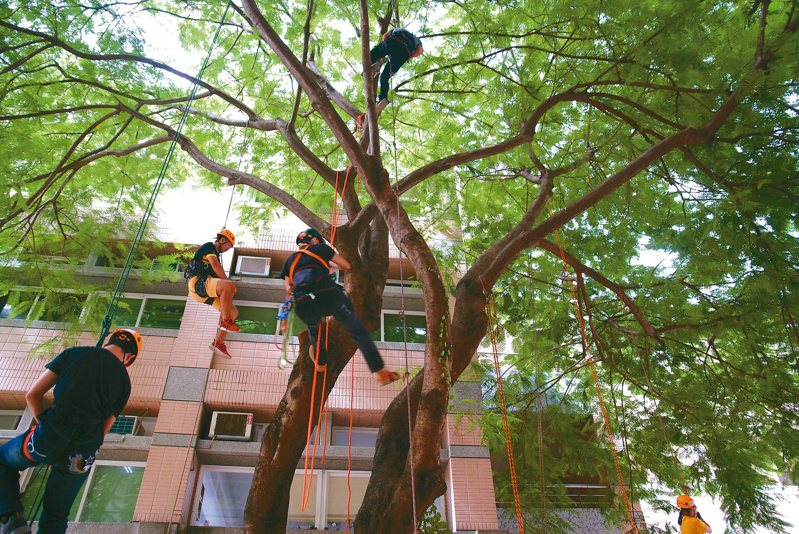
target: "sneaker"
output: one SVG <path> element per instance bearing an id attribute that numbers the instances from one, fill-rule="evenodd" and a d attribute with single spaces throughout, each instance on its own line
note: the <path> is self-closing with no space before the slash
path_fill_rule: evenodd
<path id="1" fill-rule="evenodd" d="M 379 114 L 389 103 L 389 101 L 385 98 L 383 98 L 378 101 L 376 105 L 376 112 Z"/>
<path id="2" fill-rule="evenodd" d="M 215 340 L 213 340 L 210 345 L 210 348 L 214 351 L 219 353 L 227 358 L 232 359 L 232 357 L 227 348 L 225 342 L 218 342 Z"/>
<path id="3" fill-rule="evenodd" d="M 396 372 L 385 369 L 382 369 L 376 372 L 376 379 L 379 385 L 384 386 L 394 382 L 400 379 L 400 375 Z"/>
<path id="4" fill-rule="evenodd" d="M 231 332 L 237 332 L 241 329 L 234 323 L 236 322 L 232 321 L 228 320 L 229 321 L 221 321 L 220 324 L 219 328 L 226 331 Z"/>
<path id="5" fill-rule="evenodd" d="M 9 515 L 0 522 L 0 533 L 5 534 L 30 534 L 32 531 L 25 518 L 21 513 L 14 513 Z"/>

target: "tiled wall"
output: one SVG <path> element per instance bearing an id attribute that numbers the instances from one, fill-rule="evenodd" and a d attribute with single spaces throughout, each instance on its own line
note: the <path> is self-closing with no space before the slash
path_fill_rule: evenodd
<path id="1" fill-rule="evenodd" d="M 228 346 L 234 359 L 226 359 L 213 354 L 209 347 L 219 320 L 219 314 L 212 307 L 188 300 L 178 335 L 145 335 L 143 354 L 130 370 L 133 392 L 126 412 L 157 418 L 133 521 L 171 522 L 176 523 L 188 521 L 197 462 L 193 446 L 203 419 L 203 407 L 233 411 L 251 411 L 262 415 L 274 410 L 284 393 L 291 368 L 278 369 L 280 350 L 274 342 L 266 342 L 260 337 L 228 335 Z M 31 348 L 55 336 L 57 332 L 53 330 L 0 325 L 0 409 L 20 409 L 24 408 L 24 394 L 41 372 L 48 358 L 32 359 L 28 354 Z M 450 493 L 456 498 L 457 530 L 492 529 L 497 525 L 489 460 L 482 458 L 454 458 L 449 461 Z M 385 387 L 378 386 L 359 352 L 348 367 L 344 369 L 327 403 L 334 416 L 347 419 L 352 398 L 355 425 L 374 425 L 403 386 L 402 381 Z M 170 397 L 164 400 L 166 386 L 170 378 L 170 370 L 178 369 L 205 382 L 187 386 L 201 388 L 197 399 Z M 452 415 L 448 423 L 449 444 L 476 446 L 481 445 L 481 433 L 471 422 L 473 415 L 456 421 Z M 402 372 L 407 364 L 417 370 L 423 363 L 421 351 L 406 352 L 400 344 L 392 344 L 381 350 L 387 366 Z M 96 340 L 88 334 L 81 336 L 80 344 L 93 345 Z"/>

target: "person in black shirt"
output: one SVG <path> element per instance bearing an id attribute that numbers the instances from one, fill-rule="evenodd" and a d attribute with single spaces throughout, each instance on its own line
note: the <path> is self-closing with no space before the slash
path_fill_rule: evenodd
<path id="1" fill-rule="evenodd" d="M 370 60 L 373 65 L 381 58 L 388 56 L 389 60 L 381 73 L 379 83 L 379 92 L 377 98 L 377 113 L 381 112 L 388 103 L 389 81 L 409 59 L 419 56 L 424 52 L 421 40 L 414 34 L 403 28 L 396 28 L 382 35 L 382 41 L 370 50 Z"/>
<path id="2" fill-rule="evenodd" d="M 221 313 L 220 325 L 215 338 L 211 343 L 210 348 L 228 358 L 232 358 L 224 342 L 227 331 L 235 332 L 240 330 L 235 322 L 238 316 L 238 310 L 232 302 L 237 289 L 234 282 L 228 279 L 221 262 L 220 254 L 230 250 L 235 243 L 235 235 L 228 229 L 223 229 L 217 236 L 215 241 L 206 243 L 200 246 L 184 275 L 188 280 L 188 287 L 189 295 L 195 300 L 212 306 Z"/>
<path id="3" fill-rule="evenodd" d="M 24 517 L 19 488 L 19 471 L 40 464 L 49 464 L 51 468 L 44 492 L 42 512 L 39 521 L 39 533 L 62 533 L 66 531 L 68 516 L 73 503 L 87 477 L 107 433 L 127 403 L 131 392 L 131 385 L 127 369 L 141 353 L 142 336 L 133 330 L 119 329 L 111 334 L 103 348 L 85 346 L 66 349 L 45 366 L 46 370 L 34 383 L 26 394 L 26 403 L 34 418 L 34 423 L 29 430 L 0 447 L 0 533 L 5 534 L 25 534 L 31 532 Z M 44 410 L 43 396 L 54 387 L 54 406 Z"/>
<path id="4" fill-rule="evenodd" d="M 279 276 L 284 279 L 287 298 L 292 298 L 296 315 L 308 326 L 312 355 L 318 353 L 315 363 L 317 371 L 322 372 L 326 370 L 327 356 L 324 345 L 319 336 L 319 327 L 322 319 L 331 315 L 340 322 L 357 343 L 368 364 L 370 371 L 376 374 L 377 381 L 382 385 L 388 384 L 401 378 L 396 372 L 385 369 L 383 360 L 374 342 L 354 312 L 352 303 L 340 286 L 333 282 L 329 275 L 329 264 L 332 260 L 342 271 L 352 268 L 348 262 L 325 243 L 321 235 L 313 229 L 308 229 L 297 235 L 296 242 L 300 250 L 289 256 Z"/>

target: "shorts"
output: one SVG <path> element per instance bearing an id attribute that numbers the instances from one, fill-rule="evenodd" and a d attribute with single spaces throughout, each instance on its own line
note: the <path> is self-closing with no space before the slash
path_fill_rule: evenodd
<path id="1" fill-rule="evenodd" d="M 195 291 L 195 287 L 201 276 L 194 276 L 188 279 L 188 286 L 189 296 L 191 297 L 196 301 L 210 305 L 215 309 L 221 312 L 221 304 L 216 289 L 218 279 L 208 276 L 205 277 L 205 282 L 204 286 L 206 297 L 200 295 Z"/>

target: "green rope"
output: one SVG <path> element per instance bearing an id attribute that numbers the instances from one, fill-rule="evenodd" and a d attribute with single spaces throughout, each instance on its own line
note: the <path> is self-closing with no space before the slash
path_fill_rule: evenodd
<path id="1" fill-rule="evenodd" d="M 97 347 L 101 346 L 110 329 L 118 304 L 121 299 L 136 256 L 157 198 L 164 180 L 168 166 L 188 116 L 190 107 L 196 96 L 202 76 L 208 64 L 216 42 L 227 16 L 232 0 L 229 0 L 212 40 L 207 54 L 197 75 L 188 100 L 165 158 L 154 187 L 121 272 L 102 324 L 100 335 L 97 342 Z"/>

